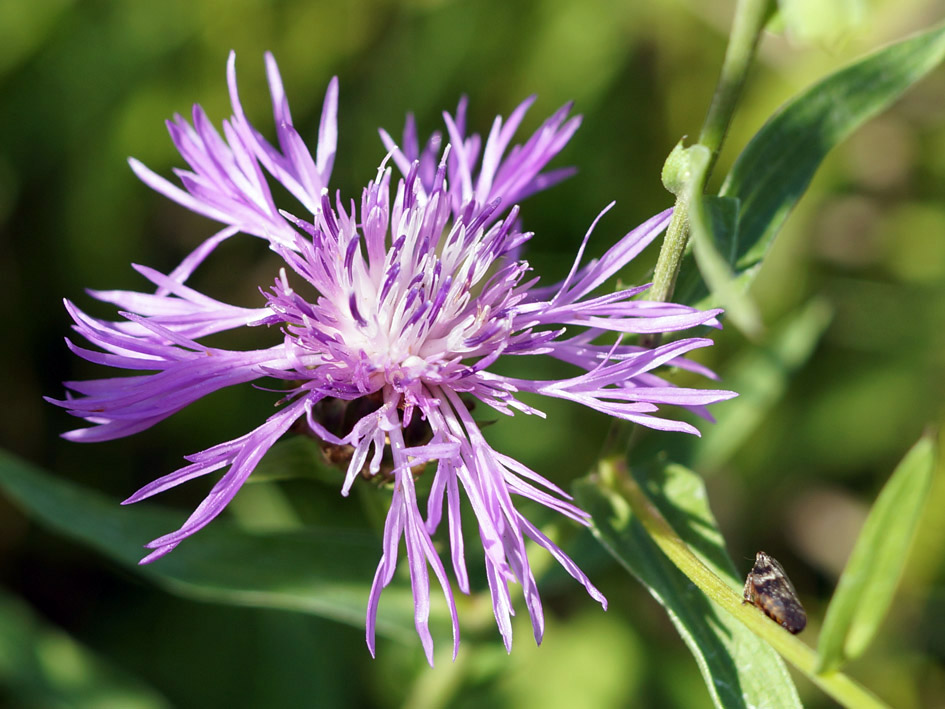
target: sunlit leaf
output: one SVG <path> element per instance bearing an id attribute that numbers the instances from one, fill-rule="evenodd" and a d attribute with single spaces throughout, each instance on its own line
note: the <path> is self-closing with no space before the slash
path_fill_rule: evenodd
<path id="1" fill-rule="evenodd" d="M 667 610 L 672 621 L 695 658 L 716 707 L 747 709 L 751 707 L 791 708 L 801 706 L 796 690 L 780 657 L 764 642 L 728 613 L 703 595 L 662 552 L 634 516 L 627 502 L 618 494 L 601 486 L 592 479 L 583 479 L 575 484 L 576 496 L 582 507 L 592 514 L 594 534 L 616 559 L 638 578 Z M 698 476 L 681 466 L 669 465 L 650 478 L 654 482 L 646 488 L 653 502 L 702 561 L 736 590 L 741 585 L 709 507 L 704 486 Z"/>
<path id="2" fill-rule="evenodd" d="M 862 529 L 827 610 L 818 645 L 819 657 L 818 672 L 829 671 L 858 656 L 865 650 L 885 616 L 890 605 L 905 563 L 910 545 L 930 488 L 935 461 L 935 446 L 930 436 L 919 440 L 900 463 L 878 497 Z"/>
<path id="3" fill-rule="evenodd" d="M 137 564 L 144 554 L 143 543 L 180 526 L 185 514 L 145 503 L 124 507 L 98 493 L 53 476 L 5 452 L 0 452 L 0 486 L 31 518 L 50 529 L 96 549 L 113 560 L 177 594 L 213 602 L 285 609 L 314 614 L 363 628 L 370 584 L 381 552 L 379 541 L 374 535 L 350 529 L 323 528 L 289 532 L 253 533 L 219 519 L 167 556 L 145 567 Z M 383 593 L 376 626 L 379 634 L 406 639 L 414 636 L 414 605 L 408 588 L 393 586 Z"/>
<path id="4" fill-rule="evenodd" d="M 939 27 L 885 48 L 829 76 L 786 104 L 755 135 L 736 160 L 718 196 L 735 200 L 738 205 L 737 217 L 722 225 L 710 214 L 714 241 L 719 255 L 726 259 L 732 271 L 732 279 L 718 277 L 727 293 L 745 291 L 752 282 L 760 264 L 791 211 L 802 196 L 827 153 L 869 119 L 887 108 L 909 88 L 945 59 L 945 27 Z M 718 259 L 700 259 L 700 269 L 695 267 L 694 247 L 686 256 L 678 277 L 674 298 L 678 301 L 702 308 L 717 306 L 721 302 L 717 292 L 711 295 L 703 277 L 708 273 L 725 274 Z"/>
<path id="5" fill-rule="evenodd" d="M 735 272 L 742 275 L 761 261 L 791 210 L 803 194 L 826 154 L 867 120 L 886 108 L 945 58 L 945 27 L 939 27 L 889 46 L 827 77 L 790 102 L 765 124 L 739 156 L 721 189 L 720 195 L 738 199 L 740 204 L 738 245 L 735 263 Z"/>

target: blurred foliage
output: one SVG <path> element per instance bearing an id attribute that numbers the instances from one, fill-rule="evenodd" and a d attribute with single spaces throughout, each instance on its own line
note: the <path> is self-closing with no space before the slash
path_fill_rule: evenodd
<path id="1" fill-rule="evenodd" d="M 147 3 L 6 0 L 0 3 L 0 267 L 3 331 L 1 445 L 118 501 L 147 481 L 178 466 L 181 457 L 255 426 L 271 396 L 248 388 L 220 393 L 142 435 L 88 447 L 58 440 L 75 422 L 40 399 L 62 394 L 61 380 L 89 377 L 94 369 L 66 352 L 64 296 L 96 309 L 82 288 L 140 287 L 130 261 L 168 269 L 215 227 L 144 188 L 123 162 L 131 154 L 165 175 L 180 162 L 160 122 L 198 100 L 217 122 L 228 114 L 224 69 L 227 50 L 236 48 L 242 100 L 258 127 L 270 126 L 261 52 L 275 52 L 296 120 L 306 138 L 314 135 L 325 85 L 333 73 L 341 78 L 340 143 L 333 183 L 348 195 L 361 188 L 383 156 L 377 125 L 398 133 L 406 111 L 415 111 L 422 132 L 440 128 L 439 112 L 469 94 L 472 125 L 484 133 L 495 113 L 507 114 L 526 94 L 540 94 L 526 128 L 572 98 L 585 123 L 557 164 L 578 164 L 579 176 L 529 201 L 526 226 L 537 233 L 527 257 L 548 282 L 564 275 L 580 238 L 601 207 L 617 199 L 589 245 L 592 254 L 672 201 L 659 182 L 662 161 L 683 135 L 698 132 L 717 77 L 733 5 L 729 0 L 645 3 L 612 0 L 436 1 L 351 0 L 347 2 L 181 0 Z M 805 334 L 796 348 L 813 355 L 793 360 L 736 451 L 713 452 L 700 467 L 716 519 L 742 571 L 761 548 L 784 564 L 810 613 L 812 638 L 871 501 L 925 425 L 941 417 L 945 378 L 945 73 L 941 68 L 827 158 L 754 283 L 752 294 L 769 329 L 790 334 L 807 302 L 822 309 L 809 329 L 827 328 L 816 347 Z M 10 597 L 3 608 L 22 624 L 4 623 L 16 648 L 67 647 L 80 678 L 49 691 L 72 691 L 67 706 L 92 706 L 113 687 L 135 694 L 142 706 L 440 706 L 710 706 L 697 668 L 660 607 L 581 532 L 567 546 L 611 602 L 606 616 L 574 585 L 549 571 L 544 586 L 549 626 L 541 649 L 520 626 L 511 658 L 506 656 L 485 607 L 460 616 L 466 640 L 454 665 L 445 656 L 429 671 L 417 645 L 382 642 L 372 662 L 359 629 L 282 611 L 214 606 L 178 598 L 141 582 L 104 558 L 33 526 L 6 501 L 0 501 L 0 577 Z M 848 669 L 897 708 L 945 704 L 945 528 L 940 517 L 945 491 L 940 465 L 904 582 L 876 643 Z M 821 32 L 782 21 L 783 34 L 766 37 L 715 175 L 724 175 L 745 143 L 781 103 L 856 56 L 942 19 L 941 0 L 847 0 L 844 32 Z M 557 402 L 542 402 L 548 420 L 520 417 L 488 428 L 492 444 L 564 485 L 590 468 L 607 429 L 604 418 Z M 266 509 L 277 527 L 286 501 L 302 525 L 360 514 L 357 503 L 309 480 L 244 489 L 229 517 L 241 524 L 252 510 Z M 194 278 L 199 289 L 252 303 L 274 262 L 260 241 L 231 240 Z M 732 381 L 766 363 L 729 327 L 706 362 Z M 0 706 L 50 706 L 52 696 L 23 693 L 44 681 L 33 669 L 4 660 Z M 206 489 L 198 483 L 163 496 L 166 504 L 190 508 Z M 799 681 L 804 706 L 829 706 L 819 691 Z M 646 252 L 626 280 L 644 281 L 656 253 Z M 267 500 L 264 487 L 285 493 Z"/>

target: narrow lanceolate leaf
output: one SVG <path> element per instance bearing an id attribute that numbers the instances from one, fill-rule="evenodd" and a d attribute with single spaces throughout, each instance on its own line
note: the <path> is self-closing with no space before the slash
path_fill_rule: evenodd
<path id="1" fill-rule="evenodd" d="M 94 548 L 111 559 L 179 595 L 221 603 L 285 609 L 314 614 L 363 628 L 370 584 L 380 551 L 380 541 L 372 535 L 351 530 L 325 529 L 272 533 L 252 533 L 220 520 L 209 526 L 198 539 L 182 544 L 175 553 L 151 565 L 138 566 L 143 542 L 179 524 L 183 513 L 151 506 L 121 507 L 118 502 L 70 482 L 55 477 L 0 450 L 0 487 L 30 518 L 49 529 Z M 408 589 L 398 587 L 386 592 L 378 614 L 377 632 L 410 641 L 414 633 L 414 605 Z"/>
<path id="2" fill-rule="evenodd" d="M 575 492 L 580 505 L 592 515 L 592 530 L 598 539 L 616 559 L 640 580 L 663 606 L 695 658 L 716 707 L 746 709 L 750 707 L 788 709 L 801 706 L 796 690 L 781 659 L 772 648 L 731 615 L 700 592 L 664 554 L 634 516 L 626 499 L 588 478 L 576 483 Z M 669 465 L 661 471 L 659 490 L 648 489 L 649 497 L 699 558 L 736 591 L 742 587 L 707 502 L 705 488 L 697 475 L 679 465 Z"/>
<path id="3" fill-rule="evenodd" d="M 725 308 L 727 318 L 750 339 L 757 339 L 762 331 L 761 317 L 757 307 L 750 298 L 746 290 L 735 282 L 735 275 L 730 264 L 732 254 L 726 255 L 718 248 L 720 243 L 737 243 L 738 201 L 729 198 L 703 197 L 702 190 L 711 154 L 708 148 L 695 144 L 690 150 L 691 158 L 691 179 L 688 185 L 688 197 L 690 225 L 694 256 L 700 272 L 711 293 L 713 301 Z"/>
<path id="4" fill-rule="evenodd" d="M 762 127 L 737 159 L 721 190 L 720 195 L 738 199 L 740 204 L 738 248 L 735 263 L 735 273 L 743 273 L 760 262 L 790 211 L 801 197 L 826 154 L 864 122 L 886 108 L 945 58 L 945 25 L 887 47 L 826 78 L 790 102 Z"/>
<path id="5" fill-rule="evenodd" d="M 836 669 L 846 661 L 862 654 L 875 634 L 890 605 L 905 563 L 910 545 L 930 488 L 935 462 L 935 445 L 930 436 L 924 436 L 909 452 L 898 466 L 878 497 L 862 529 L 827 610 L 818 645 L 819 658 L 818 673 Z"/>

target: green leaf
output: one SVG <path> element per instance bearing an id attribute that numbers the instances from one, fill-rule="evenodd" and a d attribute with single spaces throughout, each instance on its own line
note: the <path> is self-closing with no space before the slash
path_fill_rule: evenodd
<path id="1" fill-rule="evenodd" d="M 725 308 L 727 318 L 750 339 L 755 340 L 760 336 L 763 328 L 759 311 L 745 289 L 737 285 L 730 262 L 733 256 L 731 252 L 726 256 L 718 249 L 719 235 L 731 246 L 737 245 L 738 201 L 727 198 L 707 198 L 702 195 L 702 188 L 711 156 L 709 149 L 700 145 L 690 147 L 692 177 L 688 184 L 687 198 L 694 257 L 704 280 L 711 292 L 714 300 Z"/>
<path id="2" fill-rule="evenodd" d="M 796 690 L 781 659 L 772 648 L 731 615 L 705 596 L 663 553 L 634 516 L 628 503 L 619 495 L 586 477 L 575 484 L 575 493 L 579 504 L 592 515 L 592 530 L 598 539 L 619 562 L 639 579 L 663 606 L 696 660 L 715 706 L 729 708 L 769 707 L 783 709 L 801 706 Z M 706 491 L 699 477 L 682 466 L 670 465 L 663 468 L 647 488 L 649 497 L 702 561 L 734 589 L 741 586 L 707 502 Z"/>
<path id="3" fill-rule="evenodd" d="M 702 471 L 717 469 L 727 461 L 756 430 L 772 407 L 782 398 L 792 374 L 809 359 L 831 319 L 832 311 L 825 301 L 815 299 L 793 314 L 759 346 L 746 349 L 727 369 L 723 376 L 727 387 L 738 392 L 739 396 L 716 410 L 717 424 L 706 428 L 694 448 L 693 467 Z"/>
<path id="4" fill-rule="evenodd" d="M 864 122 L 883 110 L 945 58 L 945 27 L 939 27 L 889 46 L 826 78 L 790 102 L 763 126 L 737 159 L 719 194 L 740 200 L 739 235 L 735 266 L 736 275 L 744 274 L 761 261 L 791 210 L 803 194 L 825 155 Z"/>
<path id="5" fill-rule="evenodd" d="M 122 672 L 65 633 L 36 616 L 30 608 L 12 595 L 0 592 L 0 681 L 4 706 L 45 707 L 52 709 L 66 709 L 70 707 L 95 707 L 101 709 L 158 709 L 170 707 L 170 703 L 141 681 Z"/>
<path id="6" fill-rule="evenodd" d="M 719 279 L 727 293 L 742 292 L 748 289 L 761 263 L 790 212 L 802 196 L 827 153 L 869 119 L 887 108 L 909 88 L 945 59 L 945 25 L 885 48 L 829 76 L 786 104 L 755 135 L 736 160 L 718 196 L 735 200 L 738 205 L 737 217 L 722 225 L 710 214 L 714 243 L 731 268 L 733 280 Z M 717 263 L 706 267 L 705 258 L 695 268 L 694 245 L 684 258 L 675 290 L 675 300 L 703 309 L 721 304 L 717 292 L 710 297 L 704 278 L 709 272 L 724 273 Z"/>
<path id="7" fill-rule="evenodd" d="M 76 484 L 55 477 L 5 452 L 0 451 L 0 486 L 32 519 L 52 530 L 94 548 L 111 559 L 179 595 L 212 602 L 285 609 L 314 614 L 362 628 L 370 585 L 381 553 L 380 542 L 373 534 L 347 529 L 325 528 L 286 532 L 254 533 L 218 519 L 169 555 L 147 566 L 138 566 L 145 542 L 179 527 L 185 517 L 184 513 L 146 504 L 126 506 Z M 385 591 L 378 610 L 377 633 L 409 641 L 415 635 L 413 602 L 409 588 L 394 584 Z"/>
<path id="8" fill-rule="evenodd" d="M 818 645 L 819 659 L 817 671 L 824 672 L 836 669 L 846 661 L 862 654 L 875 634 L 889 607 L 904 567 L 908 552 L 930 488 L 936 455 L 934 442 L 929 435 L 918 441 L 900 463 L 878 497 L 862 529 L 827 610 Z"/>

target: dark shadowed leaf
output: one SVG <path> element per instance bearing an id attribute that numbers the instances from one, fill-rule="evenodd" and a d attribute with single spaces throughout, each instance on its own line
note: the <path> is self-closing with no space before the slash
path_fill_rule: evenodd
<path id="1" fill-rule="evenodd" d="M 132 678 L 62 631 L 41 619 L 27 606 L 14 596 L 0 592 L 0 682 L 4 706 L 61 708 L 78 707 L 141 709 L 162 709 L 172 706 L 168 701 L 138 679 Z"/>
<path id="2" fill-rule="evenodd" d="M 184 513 L 146 504 L 121 507 L 117 501 L 53 476 L 5 452 L 0 452 L 0 486 L 32 519 L 49 529 L 89 546 L 177 594 L 213 602 L 284 609 L 314 614 L 363 628 L 369 589 L 381 551 L 380 540 L 370 533 L 329 528 L 311 529 L 296 532 L 252 533 L 219 519 L 167 556 L 147 566 L 138 566 L 146 541 L 178 528 L 185 518 Z M 410 589 L 393 585 L 382 596 L 377 623 L 377 633 L 406 640 L 414 637 L 414 609 Z"/>

